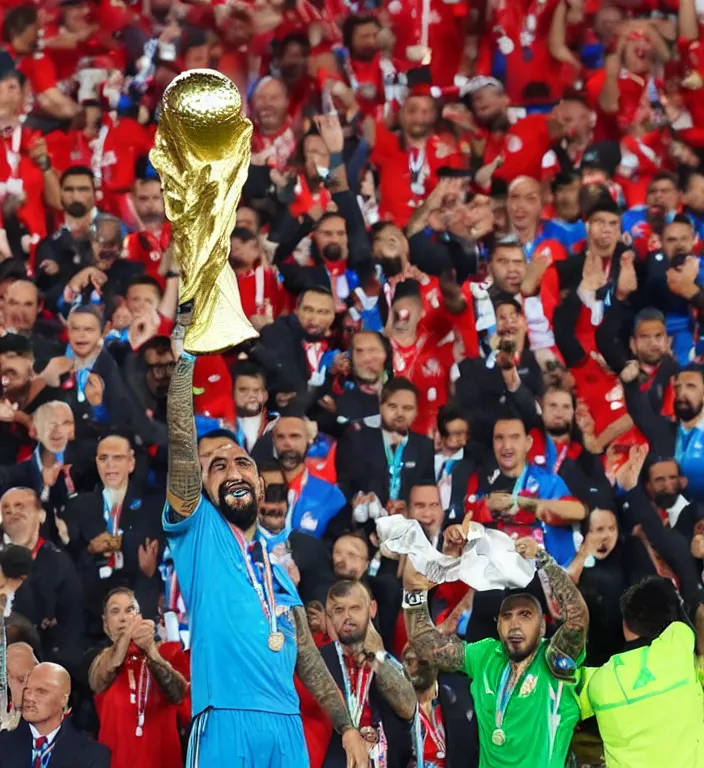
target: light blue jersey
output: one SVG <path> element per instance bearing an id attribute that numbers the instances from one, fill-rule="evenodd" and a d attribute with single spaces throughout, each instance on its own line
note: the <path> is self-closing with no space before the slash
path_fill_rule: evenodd
<path id="1" fill-rule="evenodd" d="M 285 634 L 284 648 L 278 652 L 270 650 L 267 644 L 270 628 L 257 593 L 249 581 L 242 552 L 231 528 L 210 501 L 203 497 L 194 512 L 182 520 L 175 516 L 168 506 L 164 509 L 163 524 L 175 565 L 180 587 L 190 617 L 191 649 L 192 709 L 195 716 L 207 708 L 257 711 L 285 715 L 299 715 L 299 702 L 293 679 L 297 653 L 292 607 L 302 605 L 295 587 L 286 573 L 277 566 L 273 566 L 276 605 L 285 609 L 278 621 L 278 630 Z M 254 571 L 261 579 L 261 568 L 254 563 Z"/>

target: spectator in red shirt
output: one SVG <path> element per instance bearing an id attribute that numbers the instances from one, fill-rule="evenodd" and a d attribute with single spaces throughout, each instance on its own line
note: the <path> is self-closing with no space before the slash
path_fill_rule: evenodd
<path id="1" fill-rule="evenodd" d="M 5 16 L 3 24 L 3 37 L 7 45 L 7 50 L 15 60 L 17 68 L 29 81 L 33 97 L 36 101 L 37 115 L 60 120 L 71 119 L 77 115 L 80 109 L 77 103 L 62 93 L 57 86 L 56 70 L 52 62 L 39 48 L 40 30 L 37 7 L 27 4 L 10 10 Z"/>

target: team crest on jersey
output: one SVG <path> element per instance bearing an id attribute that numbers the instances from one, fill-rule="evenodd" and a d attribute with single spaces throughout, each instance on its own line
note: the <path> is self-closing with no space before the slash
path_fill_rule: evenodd
<path id="1" fill-rule="evenodd" d="M 437 360 L 433 358 L 429 358 L 423 366 L 423 371 L 426 376 L 437 376 L 440 374 L 441 370 L 440 366 Z"/>
<path id="2" fill-rule="evenodd" d="M 523 146 L 523 143 L 520 137 L 513 135 L 508 139 L 507 146 L 507 151 L 511 153 L 516 153 L 522 150 Z"/>
<path id="3" fill-rule="evenodd" d="M 539 491 L 539 481 L 534 478 L 529 478 L 526 487 L 527 492 L 531 494 L 537 494 Z"/>
<path id="4" fill-rule="evenodd" d="M 529 695 L 536 688 L 537 682 L 537 675 L 527 675 L 520 689 L 519 693 L 519 697 L 524 697 Z"/>

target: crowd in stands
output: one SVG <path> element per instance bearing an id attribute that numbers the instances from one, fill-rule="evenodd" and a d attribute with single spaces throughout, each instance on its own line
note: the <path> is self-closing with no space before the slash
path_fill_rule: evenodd
<path id="1" fill-rule="evenodd" d="M 315 641 L 349 705 L 362 696 L 356 727 L 375 744 L 375 767 L 493 768 L 530 762 L 530 726 L 502 753 L 500 722 L 488 743 L 482 724 L 481 664 L 468 653 L 464 675 L 422 658 L 403 616 L 404 568 L 381 553 L 375 522 L 390 514 L 417 520 L 434 547 L 451 551 L 452 530 L 468 519 L 538 543 L 570 577 L 590 611 L 585 664 L 598 668 L 626 650 L 656 647 L 673 619 L 624 637 L 623 595 L 656 576 L 682 599 L 680 623 L 693 622 L 704 591 L 704 67 L 704 3 L 693 0 L 2 0 L 0 19 L 0 592 L 6 618 L 0 648 L 0 767 L 182 768 L 192 721 L 189 612 L 162 522 L 167 487 L 169 386 L 179 357 L 170 343 L 179 305 L 179 263 L 172 251 L 160 180 L 149 159 L 165 88 L 184 70 L 211 67 L 234 80 L 254 128 L 251 163 L 231 237 L 230 258 L 243 309 L 260 336 L 248 347 L 197 359 L 192 383 L 197 437 L 230 436 L 251 456 L 265 485 L 256 534 L 297 586 Z M 704 757 L 678 759 L 678 727 L 704 728 L 703 693 L 628 718 L 597 722 L 599 708 L 584 704 L 551 768 L 563 765 L 700 768 Z M 498 637 L 503 591 L 475 592 L 457 581 L 430 591 L 429 612 L 442 631 L 472 643 Z M 413 713 L 386 698 L 339 650 L 348 620 L 370 628 L 374 644 L 403 663 L 419 704 Z M 312 696 L 296 681 L 311 768 L 345 768 L 342 742 Z M 675 671 L 648 671 L 647 652 L 623 703 L 666 692 Z M 528 587 L 551 636 L 565 618 L 542 571 Z M 637 753 L 639 727 L 663 734 L 664 761 Z M 671 653 L 695 654 L 693 630 Z M 32 553 L 26 573 L 19 547 Z"/>

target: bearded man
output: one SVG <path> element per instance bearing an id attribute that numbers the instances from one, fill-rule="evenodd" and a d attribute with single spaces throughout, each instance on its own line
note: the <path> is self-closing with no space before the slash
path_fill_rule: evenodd
<path id="1" fill-rule="evenodd" d="M 287 574 L 270 560 L 265 541 L 252 544 L 257 528 L 257 513 L 264 496 L 264 484 L 253 461 L 237 442 L 235 435 L 221 429 L 207 434 L 197 442 L 193 406 L 193 373 L 196 357 L 182 351 L 173 376 L 168 399 L 169 461 L 167 501 L 163 519 L 184 599 L 190 610 L 192 699 L 194 720 L 189 747 L 189 765 L 212 766 L 230 764 L 234 754 L 248 766 L 307 768 L 308 760 L 293 676 L 294 670 L 326 712 L 342 739 L 350 768 L 368 768 L 368 751 L 359 733 L 353 726 L 343 700 L 312 639 L 301 600 Z"/>

